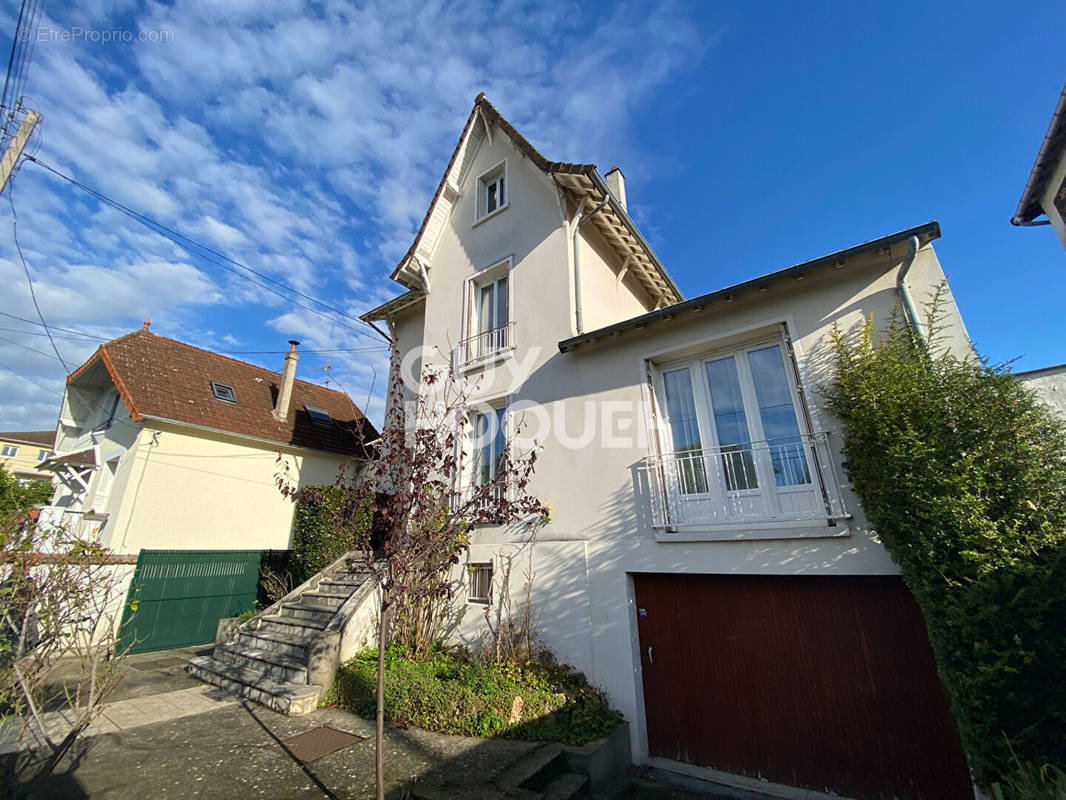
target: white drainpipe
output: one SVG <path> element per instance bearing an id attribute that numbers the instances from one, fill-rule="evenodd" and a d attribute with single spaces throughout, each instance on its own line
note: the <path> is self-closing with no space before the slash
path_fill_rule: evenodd
<path id="1" fill-rule="evenodd" d="M 908 241 L 908 252 L 898 273 L 896 283 L 909 323 L 914 331 L 922 341 L 926 342 L 926 335 L 909 287 L 906 281 L 906 277 L 912 265 L 920 246 L 917 236 L 911 236 Z"/>

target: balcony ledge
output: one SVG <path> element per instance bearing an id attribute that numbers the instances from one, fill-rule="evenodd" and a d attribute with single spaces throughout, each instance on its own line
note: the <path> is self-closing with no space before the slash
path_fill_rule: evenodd
<path id="1" fill-rule="evenodd" d="M 661 543 L 694 542 L 756 541 L 760 540 L 841 538 L 851 536 L 851 529 L 846 525 L 838 524 L 834 526 L 827 523 L 820 523 L 809 521 L 798 522 L 766 522 L 760 523 L 713 525 L 699 525 L 679 526 L 675 532 L 669 532 L 665 529 L 656 529 L 654 539 Z"/>

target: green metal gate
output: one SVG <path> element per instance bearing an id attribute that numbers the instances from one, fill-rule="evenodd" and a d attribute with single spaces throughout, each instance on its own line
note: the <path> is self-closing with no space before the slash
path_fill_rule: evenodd
<path id="1" fill-rule="evenodd" d="M 129 652 L 140 652 L 214 642 L 218 619 L 239 615 L 255 606 L 261 551 L 141 550 L 124 608 L 119 650 L 132 646 Z"/>

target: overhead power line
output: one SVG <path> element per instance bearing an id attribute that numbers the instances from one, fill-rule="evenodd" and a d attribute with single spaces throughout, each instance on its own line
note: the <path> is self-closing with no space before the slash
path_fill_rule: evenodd
<path id="1" fill-rule="evenodd" d="M 94 197 L 99 201 L 123 213 L 171 241 L 189 253 L 203 259 L 264 289 L 301 308 L 321 316 L 358 334 L 370 337 L 370 333 L 362 328 L 355 328 L 326 313 L 322 309 L 374 330 L 371 326 L 354 316 L 252 268 L 157 221 L 107 196 L 31 155 L 25 158 Z M 320 307 L 315 308 L 302 303 L 261 281 L 274 285 Z"/>
<path id="2" fill-rule="evenodd" d="M 12 215 L 13 227 L 13 237 L 15 245 L 24 269 L 34 306 L 51 344 L 56 356 L 62 364 L 67 374 L 71 371 L 59 351 L 46 322 L 37 300 L 29 268 L 18 240 L 17 231 L 17 215 L 15 209 L 13 197 L 13 182 L 9 182 L 8 192 Z"/>
<path id="3" fill-rule="evenodd" d="M 37 381 L 22 374 L 4 363 L 0 362 L 0 367 L 25 380 L 51 393 L 62 396 L 62 393 L 52 388 L 45 386 Z"/>

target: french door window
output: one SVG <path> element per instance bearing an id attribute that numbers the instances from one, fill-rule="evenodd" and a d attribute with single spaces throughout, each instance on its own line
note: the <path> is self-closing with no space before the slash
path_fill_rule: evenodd
<path id="1" fill-rule="evenodd" d="M 811 463 L 817 463 L 809 435 L 804 434 L 797 411 L 798 397 L 782 345 L 778 340 L 723 354 L 717 354 L 663 367 L 660 372 L 661 407 L 670 441 L 664 442 L 663 481 L 678 502 L 704 504 L 698 516 L 722 522 L 756 518 L 770 520 L 817 509 L 821 497 L 812 478 Z"/>

